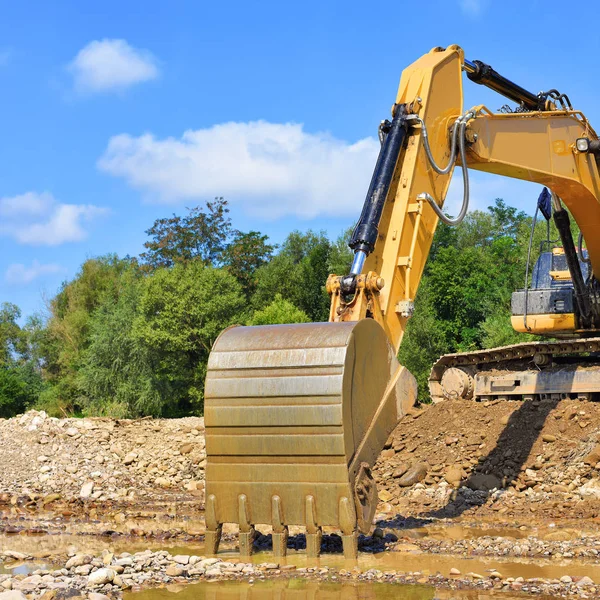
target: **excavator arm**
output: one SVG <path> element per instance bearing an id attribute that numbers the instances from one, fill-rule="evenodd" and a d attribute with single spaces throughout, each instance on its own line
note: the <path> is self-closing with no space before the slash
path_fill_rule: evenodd
<path id="1" fill-rule="evenodd" d="M 592 269 L 600 272 L 600 183 L 597 160 L 597 136 L 583 114 L 566 106 L 558 106 L 544 95 L 535 96 L 487 68 L 487 85 L 526 105 L 523 112 L 493 113 L 481 104 L 462 114 L 462 69 L 474 74 L 481 63 L 465 61 L 460 48 L 452 46 L 444 50 L 436 48 L 406 69 L 402 76 L 390 132 L 383 145 L 365 205 L 351 242 L 355 255 L 352 272 L 346 277 L 330 276 L 327 287 L 332 297 L 330 321 L 354 320 L 370 316 L 381 323 L 395 349 L 399 349 L 408 319 L 412 315 L 416 293 L 439 219 L 434 205 L 443 207 L 454 165 L 540 183 L 555 193 L 555 214 L 563 212 L 559 197 L 577 222 L 586 242 Z M 571 319 L 575 330 L 575 323 L 589 330 L 598 319 L 593 316 L 594 302 L 589 300 L 591 289 L 578 292 L 588 298 L 588 306 L 580 311 L 579 319 Z M 393 174 L 384 193 L 376 185 L 381 180 L 378 165 L 394 163 Z M 403 144 L 396 148 L 386 142 L 401 121 L 403 130 Z M 456 122 L 459 139 L 454 143 L 464 145 L 464 155 L 453 146 L 453 130 Z M 564 332 L 564 320 L 554 319 L 556 331 Z M 547 327 L 530 333 L 552 334 L 552 327 Z M 447 173 L 436 172 L 434 164 L 448 167 Z M 462 173 L 468 183 L 468 172 Z"/>
<path id="2" fill-rule="evenodd" d="M 358 531 L 369 532 L 379 497 L 370 471 L 389 434 L 416 399 L 416 381 L 396 359 L 439 219 L 452 223 L 464 217 L 468 204 L 468 167 L 542 183 L 555 192 L 555 215 L 564 211 L 559 196 L 579 224 L 586 240 L 593 270 L 600 271 L 600 212 L 597 159 L 598 139 L 582 114 L 571 109 L 567 98 L 556 91 L 535 95 L 506 79 L 485 64 L 465 60 L 461 47 L 435 48 L 403 71 L 391 119 L 380 126 L 382 145 L 365 203 L 350 243 L 355 253 L 350 274 L 329 276 L 326 286 L 331 298 L 330 323 L 229 328 L 218 337 L 210 354 L 205 390 L 206 464 L 206 551 L 217 552 L 223 523 L 239 523 L 241 553 L 251 553 L 256 523 L 272 527 L 274 553 L 285 555 L 290 525 L 305 527 L 308 555 L 319 555 L 323 526 L 341 529 L 345 556 L 356 557 Z M 463 112 L 462 72 L 519 103 L 521 113 L 495 114 L 481 106 Z M 441 211 L 456 164 L 463 170 L 465 202 L 455 221 Z M 593 327 L 594 294 L 587 282 L 579 281 L 577 326 Z M 561 218 L 562 233 L 569 242 L 568 219 Z"/>

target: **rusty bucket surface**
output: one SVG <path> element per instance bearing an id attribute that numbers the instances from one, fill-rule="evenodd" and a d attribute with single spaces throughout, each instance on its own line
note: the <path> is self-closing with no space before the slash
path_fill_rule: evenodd
<path id="1" fill-rule="evenodd" d="M 357 531 L 369 532 L 377 502 L 377 491 L 370 470 L 390 433 L 416 397 L 416 382 L 410 373 L 399 365 L 382 328 L 372 319 L 357 322 L 235 327 L 224 331 L 214 344 L 209 360 L 205 391 L 206 464 L 206 551 L 216 553 L 223 523 L 238 523 L 240 527 L 240 552 L 251 554 L 255 524 L 267 524 L 273 527 L 273 550 L 279 556 L 286 553 L 289 525 L 306 526 L 307 552 L 314 556 L 319 555 L 323 525 L 341 528 L 345 555 L 351 557 L 357 554 Z"/>

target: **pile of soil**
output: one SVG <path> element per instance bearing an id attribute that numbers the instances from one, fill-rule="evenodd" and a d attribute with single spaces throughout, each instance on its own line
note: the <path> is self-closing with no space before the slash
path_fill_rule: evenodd
<path id="1" fill-rule="evenodd" d="M 374 470 L 380 493 L 380 511 L 405 515 L 425 515 L 435 517 L 455 517 L 465 513 L 482 515 L 487 512 L 510 516 L 525 513 L 542 513 L 547 517 L 595 518 L 600 512 L 600 404 L 575 400 L 493 401 L 480 403 L 462 400 L 449 400 L 406 415 L 388 440 Z"/>

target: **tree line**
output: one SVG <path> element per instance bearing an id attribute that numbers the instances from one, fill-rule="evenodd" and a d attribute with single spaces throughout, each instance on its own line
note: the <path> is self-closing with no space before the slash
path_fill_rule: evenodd
<path id="1" fill-rule="evenodd" d="M 217 198 L 182 215 L 159 219 L 148 229 L 144 252 L 137 257 L 102 256 L 86 260 L 72 280 L 64 282 L 55 297 L 48 302 L 48 314 L 30 316 L 22 326 L 20 308 L 7 302 L 0 307 L 0 417 L 8 417 L 34 406 L 55 415 L 107 415 L 115 417 L 163 416 L 171 417 L 203 413 L 203 384 L 211 345 L 223 329 L 234 324 L 261 325 L 265 324 L 326 321 L 330 303 L 324 286 L 329 273 L 345 274 L 353 257 L 346 244 L 349 232 L 331 241 L 323 231 L 291 232 L 279 247 L 270 243 L 268 237 L 256 231 L 243 232 L 233 227 L 225 199 Z M 415 313 L 408 326 L 398 358 L 418 377 L 420 401 L 428 401 L 426 383 L 431 364 L 443 353 L 497 346 L 525 339 L 510 329 L 510 295 L 517 286 L 522 288 L 531 218 L 498 199 L 487 211 L 472 211 L 458 228 L 439 225 L 416 301 Z M 536 231 L 536 248 L 544 235 L 545 225 L 540 223 Z"/>

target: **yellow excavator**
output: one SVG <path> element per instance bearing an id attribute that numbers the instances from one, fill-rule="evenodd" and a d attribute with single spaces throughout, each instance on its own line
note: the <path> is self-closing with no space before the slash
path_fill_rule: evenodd
<path id="1" fill-rule="evenodd" d="M 391 118 L 379 127 L 381 147 L 363 209 L 350 241 L 355 256 L 348 275 L 330 275 L 326 285 L 332 302 L 328 323 L 229 328 L 218 337 L 211 351 L 205 388 L 206 464 L 206 552 L 217 553 L 224 523 L 239 523 L 239 547 L 242 554 L 251 554 L 256 524 L 271 525 L 274 555 L 285 556 L 290 526 L 301 526 L 306 532 L 307 555 L 314 557 L 320 553 L 323 526 L 341 530 L 345 557 L 356 557 L 358 532 L 370 532 L 379 495 L 370 471 L 391 432 L 416 400 L 416 381 L 396 359 L 439 219 L 452 226 L 460 222 L 469 209 L 469 168 L 540 183 L 551 191 L 551 206 L 561 242 L 541 254 L 532 273 L 534 283 L 513 295 L 513 324 L 517 330 L 559 339 L 442 357 L 433 367 L 430 384 L 432 398 L 525 398 L 538 395 L 587 397 L 600 391 L 600 367 L 594 365 L 594 353 L 600 350 L 600 294 L 594 273 L 600 269 L 600 141 L 582 112 L 573 109 L 568 97 L 554 89 L 534 95 L 482 62 L 465 60 L 462 48 L 455 45 L 431 50 L 403 71 Z M 495 113 L 482 105 L 463 111 L 462 72 L 469 80 L 489 87 L 518 105 Z M 464 202 L 456 218 L 449 218 L 442 209 L 455 165 L 463 170 Z M 569 212 L 583 233 L 577 246 L 571 233 Z"/>

